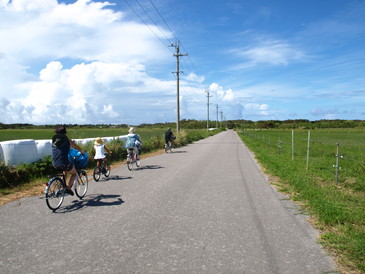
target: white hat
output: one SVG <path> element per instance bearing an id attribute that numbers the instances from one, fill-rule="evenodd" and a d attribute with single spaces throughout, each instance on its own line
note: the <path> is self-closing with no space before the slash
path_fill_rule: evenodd
<path id="1" fill-rule="evenodd" d="M 135 131 L 135 130 L 132 126 L 129 130 L 129 133 L 134 133 Z"/>

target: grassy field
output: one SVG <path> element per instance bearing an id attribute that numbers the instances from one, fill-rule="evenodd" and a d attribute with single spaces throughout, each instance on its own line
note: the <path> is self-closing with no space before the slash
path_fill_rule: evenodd
<path id="1" fill-rule="evenodd" d="M 311 131 L 308 151 L 308 131 L 302 130 L 294 130 L 294 139 L 291 130 L 244 131 L 239 134 L 246 144 L 255 154 L 257 159 L 272 177 L 278 179 L 273 181 L 281 190 L 290 194 L 292 198 L 302 204 L 307 212 L 314 218 L 316 227 L 322 230 L 320 242 L 325 246 L 335 255 L 341 265 L 345 267 L 344 272 L 359 273 L 365 273 L 365 155 L 365 129 L 360 129 L 312 130 Z M 336 180 L 336 157 L 339 162 L 338 182 Z M 309 150 L 309 158 L 306 157 Z M 338 147 L 338 158 L 336 156 Z"/>
<path id="2" fill-rule="evenodd" d="M 54 129 L 6 129 L 4 130 L 0 130 L 0 142 L 3 141 L 25 139 L 35 139 L 33 140 L 51 139 L 54 134 Z M 110 137 L 124 135 L 128 134 L 128 128 L 68 128 L 67 130 L 69 138 L 74 139 L 78 139 L 100 137 Z M 163 136 L 165 129 L 159 128 L 136 128 L 136 133 L 140 135 L 144 139 L 148 139 L 152 136 Z"/>

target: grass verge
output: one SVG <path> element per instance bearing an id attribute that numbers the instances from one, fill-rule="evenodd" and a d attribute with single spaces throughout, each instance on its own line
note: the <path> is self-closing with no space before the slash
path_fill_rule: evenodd
<path id="1" fill-rule="evenodd" d="M 336 185 L 333 181 L 322 177 L 320 172 L 316 169 L 310 170 L 304 170 L 302 164 L 292 160 L 286 155 L 267 149 L 260 140 L 252 138 L 240 133 L 240 137 L 250 149 L 254 152 L 257 159 L 267 172 L 279 180 L 278 186 L 279 190 L 289 194 L 293 200 L 301 204 L 306 211 L 312 216 L 314 226 L 322 231 L 321 235 L 320 242 L 336 259 L 343 273 L 365 273 L 365 193 L 362 191 L 356 191 L 341 184 Z"/>

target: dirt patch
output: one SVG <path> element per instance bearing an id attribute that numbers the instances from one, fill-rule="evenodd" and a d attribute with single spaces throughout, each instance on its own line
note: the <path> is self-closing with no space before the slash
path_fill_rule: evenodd
<path id="1" fill-rule="evenodd" d="M 45 187 L 47 182 L 43 180 L 38 180 L 31 183 L 29 187 L 22 187 L 22 189 L 16 189 L 14 193 L 8 194 L 7 194 L 0 196 L 0 206 L 1 206 L 7 203 L 18 200 L 25 197 L 36 196 L 43 195 L 44 193 Z M 162 149 L 151 153 L 141 155 L 141 160 L 145 159 L 146 158 L 158 155 L 163 154 L 166 152 Z M 122 165 L 126 164 L 126 163 L 125 159 L 124 161 L 114 162 L 111 166 L 112 170 L 118 168 Z M 86 171 L 88 175 L 89 178 L 92 178 L 93 170 L 94 169 L 87 169 Z"/>

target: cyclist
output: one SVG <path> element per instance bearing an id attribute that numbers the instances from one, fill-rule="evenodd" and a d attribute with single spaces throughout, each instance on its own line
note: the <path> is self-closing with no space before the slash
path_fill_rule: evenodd
<path id="1" fill-rule="evenodd" d="M 134 148 L 136 152 L 137 158 L 139 161 L 139 157 L 141 153 L 142 140 L 141 142 L 140 136 L 135 133 L 135 130 L 132 126 L 129 130 L 129 134 L 127 136 L 127 140 L 125 146 L 127 148 L 133 147 Z"/>
<path id="2" fill-rule="evenodd" d="M 107 163 L 107 159 L 105 154 L 104 153 L 104 149 L 107 153 L 111 154 L 112 152 L 105 146 L 103 138 L 97 137 L 94 142 L 94 146 L 95 152 L 94 160 L 100 160 L 104 161 L 105 165 Z M 97 166 L 101 167 L 101 161 L 97 161 Z M 104 170 L 103 172 L 105 172 Z"/>
<path id="3" fill-rule="evenodd" d="M 165 147 L 169 147 L 172 146 L 173 139 L 174 141 L 176 138 L 171 130 L 171 128 L 168 128 L 166 132 L 165 133 Z"/>
<path id="4" fill-rule="evenodd" d="M 73 165 L 69 160 L 68 155 L 70 147 L 77 149 L 80 153 L 84 155 L 84 153 L 81 148 L 76 145 L 75 142 L 67 137 L 67 132 L 65 126 L 60 126 L 55 129 L 55 134 L 52 138 L 52 165 L 58 170 L 63 172 L 65 178 L 65 182 L 67 190 L 66 190 L 68 194 L 73 195 L 72 187 L 77 175 L 76 169 Z M 70 174 L 71 176 L 67 185 L 67 175 Z"/>

